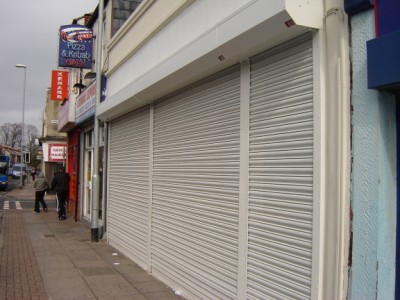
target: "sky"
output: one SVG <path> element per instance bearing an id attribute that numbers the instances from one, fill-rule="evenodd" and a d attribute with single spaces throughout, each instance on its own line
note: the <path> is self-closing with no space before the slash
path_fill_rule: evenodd
<path id="1" fill-rule="evenodd" d="M 51 71 L 57 69 L 58 59 L 58 33 L 60 26 L 71 24 L 74 18 L 78 18 L 94 11 L 98 4 L 99 0 L 14 0 L 10 1 L 0 0 L 1 5 L 0 14 L 0 35 L 3 39 L 0 43 L 0 126 L 6 123 L 22 123 L 24 80 L 24 69 L 15 67 L 16 64 L 22 64 L 27 66 L 26 73 L 25 106 L 24 123 L 36 126 L 41 134 L 41 127 L 46 98 L 46 93 L 51 84 Z"/>

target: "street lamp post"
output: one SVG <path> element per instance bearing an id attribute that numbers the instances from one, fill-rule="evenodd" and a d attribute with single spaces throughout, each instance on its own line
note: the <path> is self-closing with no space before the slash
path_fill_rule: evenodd
<path id="1" fill-rule="evenodd" d="M 101 75 L 102 69 L 101 64 L 102 58 L 103 28 L 104 0 L 99 0 L 98 11 L 98 29 L 96 43 L 96 66 L 95 64 L 96 72 L 96 96 L 95 105 L 94 128 L 94 142 L 93 165 L 93 176 L 92 180 L 93 184 L 92 204 L 91 213 L 91 242 L 99 242 L 99 208 L 100 204 L 99 193 L 99 184 L 100 186 L 98 169 L 99 153 L 99 121 L 97 115 L 97 107 L 100 102 L 101 94 Z"/>
<path id="2" fill-rule="evenodd" d="M 22 112 L 22 130 L 21 135 L 22 133 L 21 142 L 21 154 L 20 175 L 20 187 L 22 190 L 23 184 L 23 167 L 24 157 L 23 153 L 24 141 L 24 125 L 25 105 L 25 100 L 26 80 L 26 74 L 27 66 L 22 64 L 16 64 L 15 67 L 24 69 L 24 74 L 23 89 L 23 93 Z"/>

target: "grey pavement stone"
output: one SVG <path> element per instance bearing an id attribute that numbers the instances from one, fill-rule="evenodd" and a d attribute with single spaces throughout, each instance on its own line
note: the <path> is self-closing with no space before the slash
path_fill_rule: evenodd
<path id="1" fill-rule="evenodd" d="M 58 279 L 69 278 L 80 277 L 80 274 L 78 270 L 74 268 L 50 268 L 52 269 L 46 268 L 40 268 L 40 272 L 41 272 L 43 278 L 46 279 L 50 278 L 51 279 Z"/>
<path id="2" fill-rule="evenodd" d="M 31 293 L 30 299 L 36 299 L 33 293 L 38 295 L 37 299 L 59 300 L 68 299 L 88 300 L 95 299 L 104 300 L 116 299 L 121 300 L 172 299 L 176 300 L 184 298 L 174 294 L 170 288 L 115 249 L 103 240 L 96 243 L 91 243 L 90 230 L 84 223 L 75 222 L 71 217 L 64 221 L 59 221 L 54 210 L 47 213 L 33 214 L 31 210 L 18 211 L 7 211 L 8 220 L 16 223 L 12 226 L 5 226 L 10 232 L 9 237 L 16 235 L 10 230 L 19 230 L 23 238 L 17 239 L 12 239 L 14 247 L 10 249 L 33 249 L 25 253 L 27 258 L 22 262 L 26 265 L 32 265 L 32 279 L 37 281 L 36 285 L 22 285 L 20 290 L 7 290 L 5 283 L 0 280 L 0 300 L 12 294 L 20 299 Z M 6 250 L 13 244 L 3 242 L 4 226 L 0 226 L 0 250 Z M 0 224 L 4 225 L 5 214 L 0 210 Z M 26 190 L 30 187 L 26 187 L 22 196 L 35 193 Z"/>
<path id="3" fill-rule="evenodd" d="M 62 300 L 65 299 L 91 299 L 91 298 L 95 299 L 95 295 L 94 295 L 89 287 L 83 279 L 77 275 L 76 277 L 64 277 L 60 278 L 48 277 L 47 276 L 45 284 L 48 296 L 52 299 Z"/>
<path id="4" fill-rule="evenodd" d="M 123 274 L 135 273 L 142 272 L 147 272 L 137 265 L 133 263 L 125 263 L 118 261 L 117 260 L 118 265 L 114 265 L 114 268 L 119 272 Z"/>
<path id="5" fill-rule="evenodd" d="M 140 294 L 138 290 L 136 289 L 119 274 L 112 275 L 92 276 L 85 277 L 85 280 L 92 290 L 96 297 L 102 297 L 135 295 Z"/>
<path id="6" fill-rule="evenodd" d="M 153 281 L 141 282 L 135 283 L 134 286 L 143 294 L 155 293 L 160 292 L 167 292 L 172 290 L 168 287 L 168 286 L 161 282 L 155 279 Z"/>
<path id="7" fill-rule="evenodd" d="M 153 281 L 155 280 L 154 276 L 146 272 L 145 272 L 141 271 L 143 272 L 128 273 L 124 274 L 124 276 L 129 282 L 134 283 L 139 283 Z"/>
<path id="8" fill-rule="evenodd" d="M 97 298 L 99 300 L 145 300 L 149 299 L 140 294 L 136 294 L 134 295 L 124 295 L 112 296 L 106 295 L 108 296 L 101 296 L 103 295 L 97 296 Z"/>
<path id="9" fill-rule="evenodd" d="M 88 268 L 86 267 L 78 269 L 82 272 L 83 276 L 91 276 L 108 275 L 112 275 L 116 274 L 116 271 L 111 267 L 94 267 Z"/>
<path id="10" fill-rule="evenodd" d="M 167 291 L 169 292 L 163 292 L 151 293 L 145 294 L 146 299 L 149 300 L 182 300 L 183 298 L 177 295 L 173 292 L 171 291 Z"/>

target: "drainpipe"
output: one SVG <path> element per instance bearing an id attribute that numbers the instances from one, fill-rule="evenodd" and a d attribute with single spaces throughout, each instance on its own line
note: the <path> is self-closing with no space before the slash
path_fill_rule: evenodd
<path id="1" fill-rule="evenodd" d="M 347 293 L 348 270 L 349 228 L 350 196 L 350 90 L 349 48 L 348 27 L 347 17 L 344 11 L 342 0 L 325 0 L 325 7 L 324 28 L 322 33 L 324 58 L 322 64 L 325 87 L 325 94 L 321 103 L 322 113 L 321 174 L 321 225 L 321 253 L 322 257 L 320 269 L 322 273 L 318 299 L 346 299 Z"/>
<path id="2" fill-rule="evenodd" d="M 102 188 L 103 202 L 101 203 L 102 207 L 102 218 L 103 222 L 102 239 L 106 238 L 106 234 L 107 234 L 106 230 L 107 226 L 106 221 L 107 223 L 107 207 L 106 205 L 108 197 L 107 192 L 107 177 L 106 175 L 108 171 L 108 160 L 106 157 L 102 164 Z M 104 138 L 104 149 L 103 153 L 108 153 L 107 144 L 108 146 L 108 123 L 104 122 L 103 126 Z"/>
<path id="3" fill-rule="evenodd" d="M 98 11 L 98 29 L 96 37 L 96 92 L 94 126 L 94 142 L 93 165 L 93 176 L 92 181 L 93 185 L 92 196 L 91 223 L 91 242 L 99 242 L 99 208 L 100 204 L 99 197 L 99 176 L 98 172 L 99 150 L 99 122 L 97 116 L 97 107 L 100 102 L 101 92 L 102 53 L 103 33 L 103 28 L 104 0 L 99 0 Z"/>

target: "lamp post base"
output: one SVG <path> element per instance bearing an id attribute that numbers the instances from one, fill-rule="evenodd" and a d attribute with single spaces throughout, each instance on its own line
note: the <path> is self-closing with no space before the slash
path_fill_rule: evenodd
<path id="1" fill-rule="evenodd" d="M 92 228 L 91 231 L 91 242 L 99 242 L 99 229 L 97 228 Z"/>

